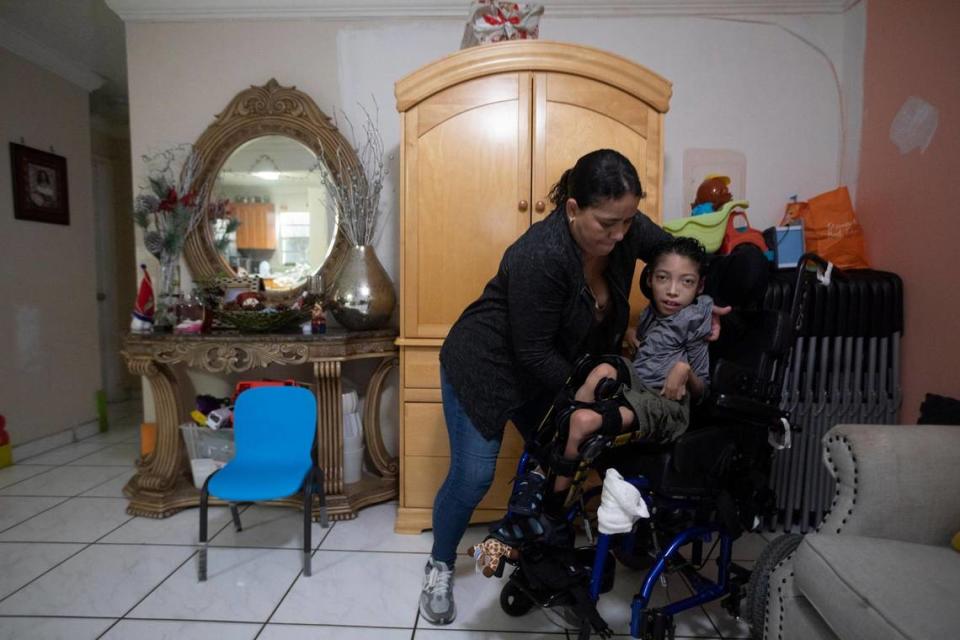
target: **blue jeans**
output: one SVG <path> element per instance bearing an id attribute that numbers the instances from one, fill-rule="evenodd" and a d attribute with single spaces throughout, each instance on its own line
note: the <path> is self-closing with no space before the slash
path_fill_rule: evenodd
<path id="1" fill-rule="evenodd" d="M 434 501 L 433 512 L 433 529 L 434 541 L 431 555 L 434 560 L 445 562 L 452 566 L 456 558 L 457 547 L 467 527 L 473 511 L 485 495 L 493 480 L 497 457 L 501 446 L 502 434 L 496 438 L 488 440 L 478 431 L 466 414 L 453 388 L 447 381 L 441 368 L 441 390 L 444 415 L 450 443 L 450 467 L 447 476 Z"/>

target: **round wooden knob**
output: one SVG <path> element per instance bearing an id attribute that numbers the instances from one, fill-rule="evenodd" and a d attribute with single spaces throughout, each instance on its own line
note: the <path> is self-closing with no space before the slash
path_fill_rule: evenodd
<path id="1" fill-rule="evenodd" d="M 544 212 L 545 210 L 545 205 L 544 201 L 540 200 L 538 200 L 535 205 L 535 210 L 540 213 Z"/>
<path id="2" fill-rule="evenodd" d="M 520 200 L 518 204 L 518 207 L 521 212 L 523 212 L 527 211 L 528 207 L 528 201 L 526 200 Z"/>

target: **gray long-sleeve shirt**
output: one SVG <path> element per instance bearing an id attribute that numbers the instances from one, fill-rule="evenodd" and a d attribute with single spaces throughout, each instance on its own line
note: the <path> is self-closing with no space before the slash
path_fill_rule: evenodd
<path id="1" fill-rule="evenodd" d="M 710 382 L 710 370 L 707 338 L 710 334 L 713 302 L 709 295 L 700 295 L 688 306 L 669 316 L 661 316 L 656 312 L 652 303 L 642 312 L 637 329 L 637 336 L 641 343 L 634 358 L 633 365 L 642 382 L 650 389 L 661 389 L 669 372 L 677 362 L 682 360 L 689 363 L 693 372 L 708 386 Z"/>

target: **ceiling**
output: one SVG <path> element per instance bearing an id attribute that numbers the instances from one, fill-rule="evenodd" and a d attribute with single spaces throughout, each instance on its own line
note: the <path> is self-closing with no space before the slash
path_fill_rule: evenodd
<path id="1" fill-rule="evenodd" d="M 91 114 L 113 125 L 126 125 L 128 120 L 125 31 L 123 21 L 109 8 L 104 0 L 0 0 L 0 45 L 25 58 L 91 91 Z"/>
<path id="2" fill-rule="evenodd" d="M 91 91 L 91 112 L 97 122 L 124 129 L 128 122 L 125 31 L 124 21 L 165 21 L 271 19 L 360 19 L 402 17 L 441 17 L 466 16 L 468 0 L 435 0 L 426 3 L 421 0 L 0 0 L 0 45 L 25 58 Z M 842 13 L 860 0 L 588 0 L 543 0 L 549 14 L 556 15 L 715 15 L 741 13 Z"/>

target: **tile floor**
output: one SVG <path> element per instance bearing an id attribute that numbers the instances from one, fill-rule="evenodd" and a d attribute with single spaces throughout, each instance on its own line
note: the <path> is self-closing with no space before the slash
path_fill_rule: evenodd
<path id="1" fill-rule="evenodd" d="M 208 583 L 196 580 L 197 510 L 190 509 L 163 520 L 127 516 L 121 491 L 138 454 L 139 401 L 111 406 L 111 431 L 19 462 L 0 471 L 0 640 L 29 638 L 48 639 L 260 639 L 267 640 L 326 639 L 523 640 L 537 637 L 570 638 L 557 617 L 537 611 L 516 619 L 501 612 L 498 599 L 502 581 L 477 575 L 468 557 L 458 563 L 456 581 L 458 617 L 450 627 L 433 627 L 418 616 L 417 603 L 425 558 L 431 546 L 431 535 L 407 536 L 392 533 L 396 504 L 383 504 L 363 510 L 357 520 L 333 523 L 329 530 L 314 525 L 313 577 L 304 578 L 300 570 L 300 515 L 292 509 L 249 506 L 243 512 L 244 532 L 235 533 L 226 508 L 212 508 Z M 677 638 L 747 638 L 747 628 L 714 603 L 685 613 L 677 619 Z M 630 599 L 639 586 L 640 575 L 618 566 L 615 590 L 601 597 L 600 612 L 619 635 L 628 636 Z M 735 557 L 749 567 L 766 541 L 756 534 L 737 541 Z M 470 528 L 461 548 L 483 539 L 485 527 Z M 689 590 L 677 577 L 668 584 L 673 599 Z M 658 586 L 656 600 L 663 603 L 668 590 Z"/>

